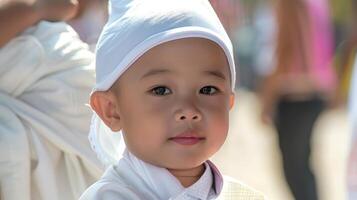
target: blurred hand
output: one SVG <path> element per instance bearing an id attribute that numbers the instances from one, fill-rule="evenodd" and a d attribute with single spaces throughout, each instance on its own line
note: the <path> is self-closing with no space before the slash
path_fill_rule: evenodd
<path id="1" fill-rule="evenodd" d="M 35 11 L 39 13 L 41 18 L 41 20 L 54 21 L 64 21 L 68 20 L 72 18 L 76 15 L 78 8 L 78 1 L 76 0 L 36 0 L 34 5 Z"/>

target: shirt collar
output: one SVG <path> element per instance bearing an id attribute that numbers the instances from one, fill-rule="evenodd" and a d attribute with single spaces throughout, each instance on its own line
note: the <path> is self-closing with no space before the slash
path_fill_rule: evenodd
<path id="1" fill-rule="evenodd" d="M 188 188 L 184 188 L 180 183 L 167 169 L 158 167 L 145 162 L 135 157 L 134 155 L 127 151 L 124 155 L 124 159 L 128 161 L 132 167 L 132 171 L 133 170 L 138 174 L 141 179 L 146 182 L 151 191 L 157 193 L 155 194 L 161 198 L 159 199 L 181 199 L 180 197 L 186 196 L 186 195 L 200 199 L 204 200 L 213 198 L 219 196 L 222 189 L 223 184 L 223 180 L 222 176 L 215 165 L 210 161 L 205 161 L 205 170 L 203 174 L 198 181 Z"/>
<path id="2" fill-rule="evenodd" d="M 185 195 L 188 195 L 196 198 L 197 199 L 205 200 L 208 199 L 209 196 L 214 195 L 215 195 L 215 192 L 212 186 L 213 186 L 213 177 L 212 172 L 210 167 L 206 162 L 205 164 L 205 170 L 203 174 L 198 181 L 191 186 L 185 189 Z"/>
<path id="3" fill-rule="evenodd" d="M 162 168 L 152 165 L 141 160 L 127 150 L 125 150 L 124 154 L 122 159 L 129 164 L 130 168 L 125 170 L 132 170 L 136 174 L 136 178 L 142 180 L 147 185 L 147 189 L 156 195 L 160 199 L 168 199 L 173 196 L 177 196 L 180 192 L 184 190 L 183 186 L 180 183 L 173 175 L 171 175 L 169 171 L 164 168 Z"/>
<path id="4" fill-rule="evenodd" d="M 216 166 L 209 160 L 206 161 L 206 162 L 209 166 L 211 170 L 213 175 L 214 187 L 216 193 L 218 196 L 221 192 L 223 187 L 223 177 L 222 175 Z"/>
<path id="5" fill-rule="evenodd" d="M 186 189 L 188 194 L 199 199 L 205 200 L 208 199 L 216 199 L 220 194 L 222 190 L 223 184 L 223 178 L 221 174 L 217 168 L 211 161 L 207 160 L 205 163 L 205 171 L 204 173 L 198 181 L 194 184 Z"/>

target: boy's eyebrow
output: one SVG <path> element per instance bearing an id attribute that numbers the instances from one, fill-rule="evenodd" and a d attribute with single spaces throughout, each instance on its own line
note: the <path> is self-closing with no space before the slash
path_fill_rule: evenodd
<path id="1" fill-rule="evenodd" d="M 220 71 L 216 70 L 210 71 L 212 70 L 208 70 L 203 72 L 206 74 L 211 75 L 217 77 L 221 79 L 226 80 L 226 76 Z"/>
<path id="2" fill-rule="evenodd" d="M 163 69 L 153 69 L 155 70 L 151 70 L 144 74 L 140 79 L 141 80 L 149 76 L 151 76 L 164 73 L 169 73 L 170 71 L 171 70 Z M 220 71 L 216 70 L 206 70 L 208 71 L 204 71 L 203 73 L 209 75 L 225 80 L 226 80 L 226 76 Z"/>
<path id="3" fill-rule="evenodd" d="M 165 69 L 153 69 L 155 70 L 151 70 L 144 74 L 140 79 L 141 80 L 149 76 L 155 75 L 163 73 L 166 73 L 171 72 L 169 70 Z"/>

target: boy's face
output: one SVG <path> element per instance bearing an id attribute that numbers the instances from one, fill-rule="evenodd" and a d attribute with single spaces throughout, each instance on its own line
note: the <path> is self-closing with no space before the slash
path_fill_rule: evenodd
<path id="1" fill-rule="evenodd" d="M 226 139 L 229 123 L 229 111 L 234 101 L 234 95 L 231 88 L 229 66 L 224 53 L 218 45 L 208 40 L 196 38 L 190 38 L 167 42 L 151 49 L 137 60 L 118 80 L 108 93 L 109 99 L 105 104 L 108 115 L 100 117 L 114 130 L 122 129 L 124 133 L 124 138 L 128 149 L 139 158 L 154 165 L 171 169 L 185 169 L 197 167 L 218 151 Z"/>

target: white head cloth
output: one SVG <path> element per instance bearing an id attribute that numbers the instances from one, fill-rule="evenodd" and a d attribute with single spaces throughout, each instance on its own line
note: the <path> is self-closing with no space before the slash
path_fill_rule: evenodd
<path id="1" fill-rule="evenodd" d="M 232 89 L 234 89 L 235 83 L 235 69 L 232 45 L 230 40 L 208 0 L 110 0 L 109 5 L 109 19 L 102 32 L 97 45 L 96 54 L 96 84 L 93 91 L 107 91 L 117 79 L 141 56 L 150 49 L 162 43 L 178 39 L 195 37 L 208 39 L 219 45 L 225 52 L 230 68 Z M 93 149 L 97 154 L 99 158 L 106 166 L 115 163 L 120 158 L 125 147 L 121 134 L 114 133 L 102 122 L 98 116 L 94 114 L 89 137 Z"/>

